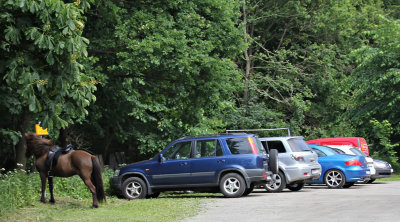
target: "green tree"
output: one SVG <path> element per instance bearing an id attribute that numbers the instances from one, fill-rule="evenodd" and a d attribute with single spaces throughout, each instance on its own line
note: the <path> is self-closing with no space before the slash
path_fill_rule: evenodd
<path id="1" fill-rule="evenodd" d="M 352 89 L 348 79 L 355 67 L 349 56 L 351 51 L 361 46 L 363 42 L 369 39 L 365 31 L 374 26 L 381 10 L 379 1 L 353 1 L 349 0 L 335 1 L 252 1 L 243 1 L 243 19 L 245 27 L 244 34 L 247 40 L 248 48 L 238 63 L 243 72 L 244 86 L 243 94 L 238 94 L 239 113 L 234 113 L 233 127 L 242 128 L 247 127 L 276 127 L 289 126 L 296 133 L 313 137 L 350 134 L 355 131 L 351 125 L 342 121 L 343 114 L 348 107 Z M 241 121 L 248 118 L 250 121 Z"/>
<path id="2" fill-rule="evenodd" d="M 376 26 L 373 30 L 366 32 L 372 36 L 372 41 L 367 43 L 362 47 L 353 51 L 352 56 L 359 65 L 355 68 L 353 83 L 359 90 L 355 92 L 353 103 L 347 114 L 349 119 L 358 127 L 358 131 L 367 135 L 369 140 L 374 143 L 374 151 L 380 156 L 385 156 L 394 162 L 395 155 L 399 150 L 399 146 L 393 144 L 398 144 L 400 140 L 398 134 L 400 131 L 400 113 L 398 108 L 400 103 L 400 22 L 381 16 L 380 19 L 381 23 Z M 370 133 L 371 127 L 374 131 L 376 133 Z"/>
<path id="3" fill-rule="evenodd" d="M 108 76 L 97 92 L 98 99 L 91 109 L 90 123 L 81 126 L 96 132 L 103 142 L 101 146 L 105 157 L 113 146 L 135 149 L 135 152 L 126 152 L 136 156 L 140 153 L 150 155 L 163 148 L 172 140 L 189 133 L 210 132 L 214 128 L 223 127 L 224 123 L 214 116 L 222 110 L 232 106 L 229 100 L 239 76 L 232 60 L 244 46 L 241 33 L 237 28 L 239 15 L 238 4 L 234 1 L 221 2 L 223 1 L 201 0 L 203 1 L 141 1 L 129 2 L 97 1 L 88 13 L 88 21 L 85 35 L 92 41 L 88 52 L 100 59 L 96 65 Z"/>
<path id="4" fill-rule="evenodd" d="M 12 135 L 11 140 L 3 139 L 2 152 L 12 145 L 16 145 L 16 162 L 25 164 L 25 143 L 23 133 L 32 127 L 34 122 L 41 121 L 43 126 L 49 129 L 53 137 L 57 136 L 58 130 L 66 127 L 76 121 L 80 121 L 88 114 L 86 107 L 95 100 L 94 93 L 96 80 L 92 77 L 96 74 L 88 68 L 91 62 L 87 55 L 86 47 L 89 42 L 86 38 L 82 37 L 84 22 L 83 11 L 89 7 L 89 3 L 85 0 L 68 3 L 58 0 L 43 0 L 39 1 L 29 0 L 8 1 L 0 1 L 1 48 L 0 59 L 0 69 L 1 81 L 0 86 L 1 102 L 2 123 L 0 132 L 3 138 Z M 21 139 L 17 142 L 14 135 L 18 135 Z"/>

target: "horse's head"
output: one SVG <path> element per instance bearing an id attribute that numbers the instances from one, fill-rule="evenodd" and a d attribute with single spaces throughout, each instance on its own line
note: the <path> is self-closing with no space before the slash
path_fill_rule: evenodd
<path id="1" fill-rule="evenodd" d="M 26 132 L 24 136 L 25 136 L 27 148 L 26 151 L 26 156 L 29 157 L 33 155 L 35 155 L 35 157 L 39 157 L 43 155 L 45 153 L 49 151 L 49 150 L 53 145 L 51 141 L 47 139 L 42 138 L 34 133 L 30 132 Z"/>

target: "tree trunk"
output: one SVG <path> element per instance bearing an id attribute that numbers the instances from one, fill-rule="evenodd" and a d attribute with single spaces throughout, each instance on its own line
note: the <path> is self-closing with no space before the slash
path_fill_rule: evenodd
<path id="1" fill-rule="evenodd" d="M 249 84 L 249 80 L 251 69 L 251 61 L 249 53 L 249 49 L 246 49 L 244 52 L 245 61 L 246 65 L 245 63 L 244 85 L 243 100 L 243 104 L 246 105 L 248 104 L 248 98 Z M 244 35 L 244 40 L 247 45 L 248 43 L 248 38 L 247 21 L 246 6 L 247 5 L 243 4 L 243 11 Z"/>
<path id="2" fill-rule="evenodd" d="M 109 157 L 109 148 L 111 144 L 112 140 L 112 137 L 110 127 L 107 127 L 105 131 L 105 143 L 104 147 L 103 156 L 104 164 L 110 164 Z"/>
<path id="3" fill-rule="evenodd" d="M 26 140 L 24 134 L 25 134 L 28 127 L 29 127 L 30 121 L 29 109 L 28 107 L 24 107 L 21 116 L 21 122 L 19 126 L 19 131 L 21 132 L 22 136 L 20 140 L 16 146 L 16 158 L 17 168 L 20 169 L 25 169 L 26 167 L 26 158 L 25 154 L 26 150 Z M 17 164 L 22 164 L 22 166 L 20 165 Z"/>
<path id="4" fill-rule="evenodd" d="M 67 132 L 66 129 L 61 128 L 59 132 L 59 136 L 58 143 L 59 141 L 59 146 L 63 148 L 66 148 L 67 144 L 70 142 L 67 136 Z"/>

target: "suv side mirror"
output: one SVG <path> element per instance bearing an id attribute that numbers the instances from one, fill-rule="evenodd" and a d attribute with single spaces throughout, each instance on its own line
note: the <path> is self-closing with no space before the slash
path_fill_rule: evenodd
<path id="1" fill-rule="evenodd" d="M 165 160 L 163 156 L 163 154 L 159 154 L 159 159 L 157 160 L 161 163 Z"/>

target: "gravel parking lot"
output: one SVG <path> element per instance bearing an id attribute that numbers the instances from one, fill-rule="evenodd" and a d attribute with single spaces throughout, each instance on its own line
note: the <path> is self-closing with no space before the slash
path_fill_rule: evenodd
<path id="1" fill-rule="evenodd" d="M 183 220 L 187 222 L 222 221 L 258 221 L 321 221 L 328 222 L 349 221 L 353 222 L 360 221 L 364 222 L 371 221 L 378 222 L 391 221 L 400 221 L 400 181 L 393 182 L 376 182 L 372 184 L 358 184 L 348 189 L 327 189 L 326 186 L 319 185 L 307 186 L 298 192 L 291 192 L 286 189 L 281 193 L 267 193 L 262 190 L 255 190 L 253 193 L 246 197 L 230 199 L 226 198 L 206 199 L 204 205 L 204 210 L 197 216 Z"/>

